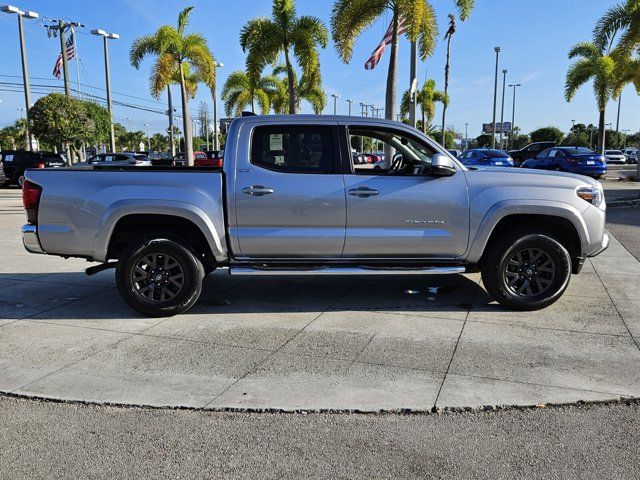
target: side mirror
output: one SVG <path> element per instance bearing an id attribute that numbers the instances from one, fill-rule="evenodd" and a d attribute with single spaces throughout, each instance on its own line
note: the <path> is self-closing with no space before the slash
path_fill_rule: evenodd
<path id="1" fill-rule="evenodd" d="M 453 160 L 447 156 L 443 154 L 437 153 L 433 155 L 431 163 L 431 174 L 438 176 L 450 176 L 454 175 L 457 171 Z"/>

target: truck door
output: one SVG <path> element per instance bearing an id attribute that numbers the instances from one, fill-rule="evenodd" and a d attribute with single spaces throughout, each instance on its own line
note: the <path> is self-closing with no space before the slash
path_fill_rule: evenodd
<path id="1" fill-rule="evenodd" d="M 251 128 L 250 134 L 242 134 L 246 138 L 251 138 L 249 150 L 239 150 L 236 163 L 235 196 L 236 225 L 230 229 L 230 236 L 235 236 L 242 256 L 253 258 L 307 258 L 340 257 L 344 245 L 346 210 L 343 175 L 339 170 L 339 150 L 336 124 L 310 125 L 257 125 L 247 124 L 242 128 Z"/>
<path id="2" fill-rule="evenodd" d="M 466 179 L 462 171 L 448 177 L 430 175 L 430 162 L 435 150 L 426 140 L 402 130 L 385 127 L 351 125 L 348 129 L 348 144 L 356 154 L 369 153 L 382 157 L 382 161 L 373 166 L 368 164 L 351 164 L 350 173 L 345 174 L 345 186 L 347 202 L 347 224 L 344 257 L 388 258 L 392 257 L 450 259 L 461 255 L 467 250 L 469 227 L 469 203 Z"/>

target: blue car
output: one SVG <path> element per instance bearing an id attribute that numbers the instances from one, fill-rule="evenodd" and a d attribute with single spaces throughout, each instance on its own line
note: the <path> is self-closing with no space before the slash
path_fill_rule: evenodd
<path id="1" fill-rule="evenodd" d="M 523 162 L 521 166 L 524 168 L 529 168 L 560 171 L 579 174 L 597 178 L 603 177 L 606 173 L 607 167 L 605 158 L 590 149 L 582 147 L 557 147 L 546 149 L 533 158 Z"/>
<path id="2" fill-rule="evenodd" d="M 479 148 L 475 149 L 469 149 L 462 153 L 458 158 L 465 166 L 482 167 L 492 167 L 496 166 L 501 167 L 513 167 L 514 165 L 513 159 L 506 153 L 502 151 L 494 149 L 486 149 Z"/>

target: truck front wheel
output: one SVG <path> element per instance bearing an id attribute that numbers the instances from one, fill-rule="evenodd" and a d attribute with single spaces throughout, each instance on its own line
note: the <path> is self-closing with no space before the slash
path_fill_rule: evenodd
<path id="1" fill-rule="evenodd" d="M 172 316 L 186 311 L 194 305 L 201 294 L 204 271 L 202 263 L 184 246 L 175 241 L 158 237 L 144 239 L 130 244 L 120 258 L 116 270 L 116 281 L 119 292 L 127 304 L 135 310 L 149 317 L 163 317 Z"/>
<path id="2" fill-rule="evenodd" d="M 499 238 L 495 244 L 490 246 L 482 264 L 482 278 L 484 286 L 490 296 L 504 306 L 520 310 L 538 310 L 553 304 L 565 291 L 569 283 L 571 272 L 571 258 L 565 247 L 554 238 L 544 233 L 537 233 L 525 230 L 511 233 Z"/>

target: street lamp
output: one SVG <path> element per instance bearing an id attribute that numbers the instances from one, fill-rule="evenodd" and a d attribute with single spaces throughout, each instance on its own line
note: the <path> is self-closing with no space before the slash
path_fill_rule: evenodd
<path id="1" fill-rule="evenodd" d="M 626 148 L 627 133 L 631 130 L 628 129 L 625 129 L 621 131 L 624 133 L 623 149 Z"/>
<path id="2" fill-rule="evenodd" d="M 148 152 L 151 153 L 151 141 L 149 131 L 149 126 L 151 126 L 147 123 L 143 124 L 146 128 L 146 132 L 148 144 Z"/>
<path id="3" fill-rule="evenodd" d="M 345 100 L 347 101 L 349 106 L 348 109 L 348 115 L 351 116 L 352 112 L 352 105 L 354 101 L 355 100 L 349 99 Z"/>
<path id="4" fill-rule="evenodd" d="M 333 97 L 334 107 L 333 111 L 333 115 L 336 115 L 337 113 L 337 100 L 339 97 L 339 95 L 334 93 L 330 96 Z"/>
<path id="5" fill-rule="evenodd" d="M 217 76 L 214 83 L 213 88 L 213 102 L 214 124 L 214 133 L 213 150 L 219 151 L 218 125 L 217 102 Z M 220 62 L 215 62 L 215 67 L 217 68 L 224 67 L 224 64 Z"/>
<path id="6" fill-rule="evenodd" d="M 90 32 L 94 35 L 103 37 L 104 62 L 105 66 L 106 92 L 107 98 L 107 106 L 110 124 L 110 151 L 114 153 L 116 149 L 115 144 L 115 136 L 113 120 L 110 75 L 109 56 L 108 45 L 108 39 L 118 39 L 120 35 L 113 33 L 108 33 L 101 29 L 95 29 Z"/>
<path id="7" fill-rule="evenodd" d="M 505 99 L 506 79 L 507 69 L 503 69 L 502 71 L 503 75 L 502 98 L 501 113 L 501 117 L 500 140 L 500 149 L 504 148 L 503 147 L 503 143 L 504 121 L 504 105 Z"/>
<path id="8" fill-rule="evenodd" d="M 132 132 L 131 119 L 130 117 L 125 117 L 126 120 L 128 120 L 129 130 L 129 132 Z"/>
<path id="9" fill-rule="evenodd" d="M 35 19 L 39 17 L 38 13 L 30 11 L 24 11 L 12 5 L 6 5 L 1 7 L 0 6 L 0 11 L 10 14 L 17 14 L 20 46 L 21 54 L 21 59 L 23 78 L 23 84 L 25 100 L 26 122 L 26 134 L 29 146 L 29 150 L 33 151 L 33 144 L 30 125 L 30 89 L 29 76 L 23 26 L 23 17 L 29 19 Z"/>
<path id="10" fill-rule="evenodd" d="M 509 88 L 513 88 L 513 102 L 512 111 L 511 140 L 511 149 L 515 148 L 514 147 L 515 137 L 515 119 L 516 97 L 516 88 L 522 86 L 522 84 L 512 84 L 508 85 Z"/>
<path id="11" fill-rule="evenodd" d="M 492 127 L 493 125 L 492 144 L 492 149 L 495 149 L 496 138 L 496 117 L 497 99 L 498 77 L 499 55 L 500 51 L 501 51 L 500 47 L 494 47 L 495 55 L 496 53 L 495 73 L 494 89 L 493 108 Z"/>
<path id="12" fill-rule="evenodd" d="M 465 150 L 469 149 L 468 148 L 468 123 L 465 123 Z"/>

